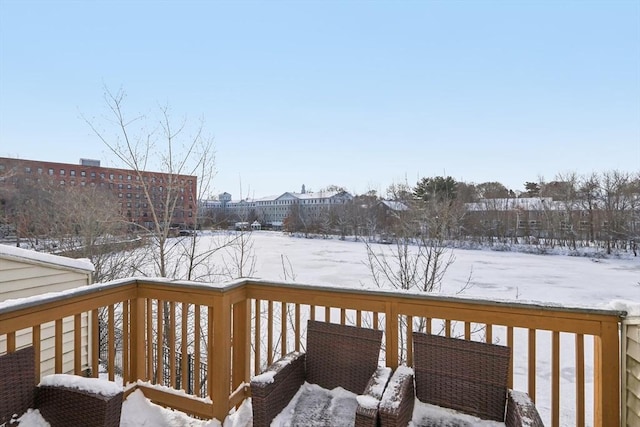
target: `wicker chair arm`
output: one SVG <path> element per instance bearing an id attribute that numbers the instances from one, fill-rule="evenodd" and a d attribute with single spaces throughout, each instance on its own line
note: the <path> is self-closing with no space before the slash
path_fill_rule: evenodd
<path id="1" fill-rule="evenodd" d="M 382 427 L 389 426 L 406 426 L 412 418 L 415 397 L 413 370 L 405 366 L 401 366 L 395 371 L 388 384 L 383 394 L 379 407 L 380 424 Z"/>
<path id="2" fill-rule="evenodd" d="M 283 410 L 296 393 L 305 380 L 305 354 L 296 352 L 292 352 L 275 362 L 261 374 L 252 378 L 250 385 L 252 398 L 253 414 L 253 425 L 257 427 L 270 425 L 273 418 Z"/>
<path id="3" fill-rule="evenodd" d="M 525 393 L 508 389 L 507 407 L 505 419 L 505 423 L 507 427 L 545 427 L 536 408 L 535 405 L 529 396 Z"/>
<path id="4" fill-rule="evenodd" d="M 393 371 L 389 368 L 383 367 L 379 367 L 372 375 L 362 395 L 357 396 L 358 405 L 356 411 L 355 427 L 365 427 L 369 426 L 374 427 L 378 426 L 378 409 L 379 403 L 388 382 Z"/>

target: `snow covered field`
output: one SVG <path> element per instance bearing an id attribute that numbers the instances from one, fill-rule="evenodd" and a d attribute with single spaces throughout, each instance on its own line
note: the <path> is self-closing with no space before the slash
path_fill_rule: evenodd
<path id="1" fill-rule="evenodd" d="M 606 259 L 557 255 L 535 255 L 512 252 L 496 252 L 489 250 L 467 250 L 455 249 L 455 260 L 444 278 L 442 293 L 455 294 L 467 281 L 471 273 L 471 286 L 464 291 L 463 296 L 497 300 L 540 301 L 548 304 L 618 309 L 626 306 L 613 301 L 630 301 L 640 306 L 640 258 L 627 257 Z M 366 262 L 367 258 L 365 244 L 348 240 L 290 237 L 281 233 L 265 232 L 252 233 L 255 262 L 254 277 L 277 281 L 294 281 L 298 283 L 336 285 L 355 288 L 374 288 Z M 123 426 L 147 425 L 204 427 L 221 425 L 218 421 L 200 421 L 151 405 L 139 393 L 131 396 L 123 408 Z M 570 334 L 561 334 L 560 401 L 562 426 L 575 425 L 575 358 L 573 348 L 576 339 Z M 540 331 L 537 335 L 537 406 L 545 423 L 550 421 L 550 334 Z M 527 391 L 527 374 L 526 331 L 516 329 L 514 334 L 516 347 L 515 354 L 514 388 Z M 585 338 L 586 411 L 587 425 L 593 425 L 593 362 L 592 339 Z M 247 427 L 251 421 L 251 409 L 249 401 L 233 416 L 226 420 L 224 427 Z M 204 233 L 200 238 L 199 244 L 207 248 L 216 237 Z M 221 251 L 216 254 L 213 262 L 220 266 L 229 256 Z M 504 331 L 496 328 L 493 338 L 504 342 Z M 379 245 L 377 249 L 387 251 L 391 246 Z"/>
<path id="2" fill-rule="evenodd" d="M 463 291 L 464 296 L 495 300 L 537 301 L 555 305 L 578 306 L 596 308 L 627 308 L 620 301 L 640 304 L 640 258 L 627 257 L 607 259 L 558 255 L 536 255 L 513 252 L 497 252 L 489 250 L 469 250 L 455 249 L 455 260 L 444 278 L 441 293 L 454 295 L 465 285 L 471 273 L 471 286 Z M 340 285 L 357 288 L 370 288 L 375 286 L 368 271 L 366 248 L 363 243 L 348 240 L 290 237 L 281 233 L 265 232 L 253 232 L 253 240 L 256 262 L 253 276 L 278 281 L 289 279 L 292 272 L 297 283 Z M 575 370 L 574 335 L 562 333 L 561 338 L 561 425 L 575 425 Z M 539 330 L 537 334 L 537 405 L 544 420 L 549 420 L 550 408 L 551 334 Z M 527 368 L 526 331 L 515 329 L 516 348 L 514 355 L 517 368 L 514 372 L 514 388 L 527 391 Z M 586 399 L 587 425 L 592 425 L 593 401 L 593 361 L 592 340 L 588 336 L 585 340 L 585 373 L 587 380 Z M 496 328 L 493 338 L 502 341 L 506 340 L 504 328 Z M 391 246 L 379 245 L 379 251 L 388 251 Z"/>
<path id="3" fill-rule="evenodd" d="M 599 259 L 558 255 L 535 255 L 512 252 L 497 252 L 489 250 L 472 250 L 454 249 L 455 261 L 444 277 L 442 293 L 454 294 L 464 286 L 471 272 L 471 286 L 462 295 L 501 300 L 539 301 L 557 304 L 603 308 L 612 300 L 628 300 L 640 302 L 640 257 L 619 259 Z M 309 239 L 288 236 L 281 233 L 263 231 L 252 233 L 256 263 L 253 277 L 282 281 L 286 278 L 282 263 L 283 257 L 290 262 L 291 268 L 287 265 L 288 274 L 292 269 L 296 283 L 342 285 L 346 287 L 363 288 L 374 287 L 366 262 L 367 258 L 365 245 L 359 242 L 317 238 Z M 391 248 L 385 245 L 377 245 L 383 251 Z"/>

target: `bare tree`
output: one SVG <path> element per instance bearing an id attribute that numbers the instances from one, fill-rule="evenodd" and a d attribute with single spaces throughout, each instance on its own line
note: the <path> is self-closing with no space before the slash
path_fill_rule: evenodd
<path id="1" fill-rule="evenodd" d="M 366 241 L 367 262 L 374 285 L 383 288 L 392 288 L 430 293 L 440 291 L 444 275 L 455 260 L 453 249 L 447 246 L 447 241 L 460 220 L 458 207 L 449 200 L 440 200 L 435 199 L 425 202 L 415 202 L 412 210 L 394 212 L 397 217 L 397 231 L 393 244 L 389 246 L 373 245 Z M 401 329 L 401 358 L 405 357 L 404 353 L 406 338 L 404 325 Z M 416 326 L 420 331 L 424 326 L 424 319 L 419 319 Z M 461 292 L 471 284 L 471 274 L 466 284 L 459 292 Z M 404 317 L 400 322 L 407 322 Z"/>
<path id="2" fill-rule="evenodd" d="M 148 234 L 156 250 L 152 260 L 153 274 L 166 277 L 176 273 L 175 267 L 171 272 L 170 263 L 175 250 L 185 249 L 170 239 L 172 222 L 186 196 L 195 206 L 198 194 L 195 183 L 187 187 L 184 182 L 185 177 L 199 174 L 200 186 L 207 189 L 214 172 L 213 139 L 205 135 L 203 119 L 193 127 L 188 126 L 187 120 L 183 119 L 174 124 L 169 107 L 159 107 L 159 118 L 153 120 L 141 115 L 132 117 L 127 116 L 124 108 L 125 94 L 122 90 L 113 93 L 107 89 L 105 93 L 105 102 L 110 113 L 107 123 L 114 125 L 113 136 L 99 129 L 97 124 L 85 118 L 86 122 L 101 141 L 125 166 L 136 173 L 136 181 L 140 186 L 150 213 L 151 221 L 146 224 L 135 224 L 139 229 Z M 152 167 L 161 169 L 163 182 L 158 185 L 142 173 Z"/>

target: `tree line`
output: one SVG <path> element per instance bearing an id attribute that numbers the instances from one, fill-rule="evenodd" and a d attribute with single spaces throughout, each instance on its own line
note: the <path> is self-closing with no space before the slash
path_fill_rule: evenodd
<path id="1" fill-rule="evenodd" d="M 298 205 L 293 205 L 284 223 L 284 231 L 322 236 L 335 235 L 385 243 L 397 238 L 409 236 L 415 238 L 436 234 L 445 240 L 490 245 L 533 244 L 540 248 L 566 247 L 574 250 L 580 247 L 600 246 L 610 253 L 615 250 L 629 250 L 637 254 L 637 244 L 640 239 L 640 172 L 633 173 L 615 170 L 581 175 L 570 173 L 561 174 L 551 181 L 529 181 L 524 183 L 524 191 L 515 191 L 498 182 L 470 183 L 457 181 L 450 176 L 423 177 L 413 186 L 404 183 L 391 185 L 382 197 L 375 190 L 355 196 L 350 202 L 311 212 Z M 252 212 L 249 219 L 260 221 L 259 212 Z"/>

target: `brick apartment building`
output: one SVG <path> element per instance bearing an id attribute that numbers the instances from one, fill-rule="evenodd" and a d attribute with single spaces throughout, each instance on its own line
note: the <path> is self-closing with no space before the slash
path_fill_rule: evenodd
<path id="1" fill-rule="evenodd" d="M 133 223 L 149 226 L 153 223 L 148 200 L 145 196 L 143 186 L 147 186 L 153 202 L 158 208 L 166 196 L 166 191 L 173 188 L 180 192 L 170 225 L 191 228 L 195 223 L 197 211 L 197 177 L 188 175 L 174 175 L 173 179 L 179 180 L 177 185 L 171 183 L 171 174 L 145 171 L 139 173 L 134 170 L 101 167 L 98 160 L 81 159 L 79 164 L 57 163 L 51 162 L 0 157 L 0 187 L 17 186 L 20 182 L 70 188 L 77 186 L 88 186 L 100 188 L 110 192 L 119 200 L 120 213 Z"/>

